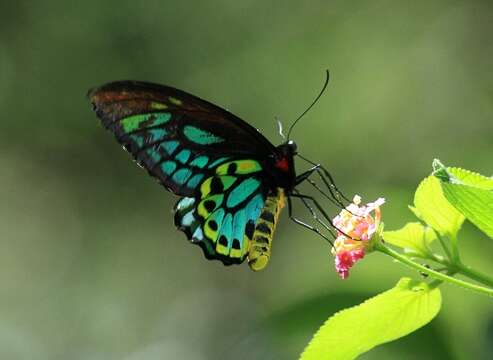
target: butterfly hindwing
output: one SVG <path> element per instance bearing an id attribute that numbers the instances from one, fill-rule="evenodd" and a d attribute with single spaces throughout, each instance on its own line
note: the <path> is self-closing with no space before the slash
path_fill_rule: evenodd
<path id="1" fill-rule="evenodd" d="M 226 265 L 243 262 L 248 254 L 255 229 L 255 225 L 265 204 L 266 196 L 266 189 L 262 182 L 262 169 L 257 161 L 249 159 L 228 161 L 218 166 L 213 175 L 205 179 L 201 184 L 196 197 L 186 197 L 179 200 L 175 207 L 175 224 L 182 230 L 192 242 L 201 246 L 207 258 L 220 260 Z"/>

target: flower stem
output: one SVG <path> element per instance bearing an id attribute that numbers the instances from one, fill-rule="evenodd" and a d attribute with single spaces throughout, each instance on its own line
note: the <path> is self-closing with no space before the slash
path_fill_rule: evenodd
<path id="1" fill-rule="evenodd" d="M 490 287 L 493 287 L 493 278 L 485 274 L 478 272 L 478 271 L 471 268 L 470 267 L 459 262 L 458 264 L 454 264 L 457 270 L 457 272 L 474 280 Z"/>
<path id="2" fill-rule="evenodd" d="M 482 284 L 487 286 L 493 288 L 493 278 L 474 269 L 466 265 L 461 262 L 455 263 L 440 256 L 432 253 L 428 257 L 427 259 L 443 265 L 451 271 L 453 271 L 453 274 L 458 273 L 471 279 Z"/>
<path id="3" fill-rule="evenodd" d="M 438 280 L 436 279 L 434 280 L 428 284 L 431 290 L 432 289 L 437 288 L 439 286 L 443 283 L 443 280 Z M 450 270 L 446 272 L 446 275 L 451 276 L 452 276 L 457 272 L 454 270 Z"/>
<path id="4" fill-rule="evenodd" d="M 375 249 L 392 257 L 398 261 L 434 278 L 440 280 L 471 290 L 493 297 L 493 289 L 485 287 L 470 283 L 436 271 L 420 264 L 410 259 L 406 256 L 399 253 L 387 247 L 381 243 L 375 244 Z"/>

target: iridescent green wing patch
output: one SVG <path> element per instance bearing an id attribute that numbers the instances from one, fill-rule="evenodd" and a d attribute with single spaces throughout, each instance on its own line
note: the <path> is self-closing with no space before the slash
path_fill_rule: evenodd
<path id="1" fill-rule="evenodd" d="M 229 158 L 212 154 L 205 155 L 192 146 L 189 141 L 185 141 L 180 132 L 186 129 L 177 129 L 172 123 L 174 114 L 165 112 L 157 112 L 149 114 L 144 114 L 131 116 L 112 123 L 111 128 L 119 140 L 134 157 L 138 163 L 148 170 L 151 175 L 157 178 L 168 188 L 177 194 L 189 196 L 195 194 L 196 189 L 202 180 L 211 173 L 210 165 L 225 162 Z M 200 133 L 192 133 L 198 136 L 196 140 L 204 144 L 206 139 L 213 141 L 223 141 L 218 138 Z M 193 138 L 190 134 L 187 138 Z"/>
<path id="2" fill-rule="evenodd" d="M 197 144 L 217 143 L 223 141 L 223 139 L 197 127 L 187 126 L 182 128 L 178 126 L 180 115 L 166 111 L 179 105 L 175 98 L 174 103 L 169 105 L 157 103 L 150 104 L 153 109 L 162 110 L 143 114 L 132 115 L 119 119 L 117 118 L 104 123 L 115 135 L 118 140 L 133 156 L 136 161 L 169 189 L 177 194 L 189 196 L 194 195 L 197 187 L 204 178 L 211 173 L 211 166 L 214 167 L 228 159 L 228 157 L 213 154 L 205 154 L 192 145 L 193 140 Z"/>
<path id="3" fill-rule="evenodd" d="M 204 145 L 209 145 L 223 142 L 225 139 L 212 133 L 208 131 L 203 130 L 195 126 L 188 125 L 183 127 L 183 132 L 186 138 L 190 141 L 197 144 Z"/>
<path id="4" fill-rule="evenodd" d="M 255 226 L 264 206 L 266 197 L 266 190 L 261 181 L 262 169 L 257 161 L 248 159 L 228 161 L 215 168 L 215 173 L 202 182 L 196 197 L 189 197 L 181 199 L 175 207 L 175 225 L 185 233 L 192 243 L 200 245 L 208 259 L 217 259 L 228 265 L 243 262 L 248 254 L 255 230 Z"/>

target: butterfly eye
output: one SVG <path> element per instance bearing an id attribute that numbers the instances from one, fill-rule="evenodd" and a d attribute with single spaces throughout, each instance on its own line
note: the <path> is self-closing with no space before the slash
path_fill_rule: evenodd
<path id="1" fill-rule="evenodd" d="M 295 154 L 297 151 L 297 146 L 295 142 L 291 140 L 289 140 L 288 143 L 288 145 L 293 154 Z"/>

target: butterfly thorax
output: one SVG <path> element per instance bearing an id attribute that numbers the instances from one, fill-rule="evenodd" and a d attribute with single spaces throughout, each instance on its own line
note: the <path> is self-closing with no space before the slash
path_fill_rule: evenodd
<path id="1" fill-rule="evenodd" d="M 296 177 L 294 165 L 294 156 L 296 153 L 296 144 L 291 140 L 276 147 L 274 154 L 268 158 L 268 162 L 266 169 L 272 180 L 272 183 L 279 187 L 283 188 L 288 195 L 290 194 L 295 185 L 295 181 Z"/>

